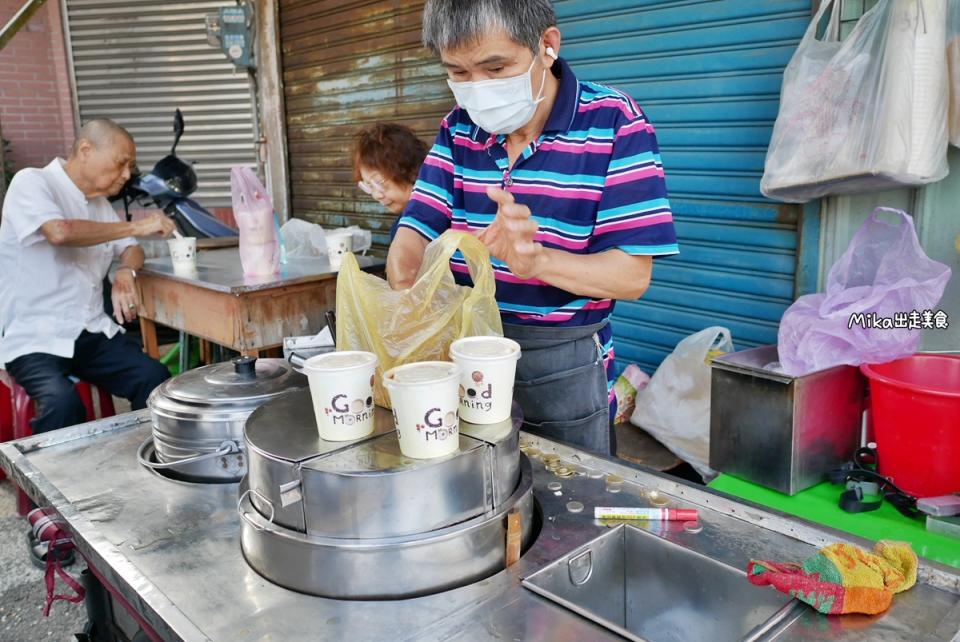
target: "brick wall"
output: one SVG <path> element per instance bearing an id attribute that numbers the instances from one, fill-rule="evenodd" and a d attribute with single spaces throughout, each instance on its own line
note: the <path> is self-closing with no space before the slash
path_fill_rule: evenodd
<path id="1" fill-rule="evenodd" d="M 49 0 L 0 52 L 0 124 L 5 138 L 11 141 L 11 152 L 8 160 L 12 160 L 16 169 L 32 166 L 43 166 L 57 156 L 65 156 L 73 140 L 75 127 L 60 6 L 58 0 Z M 5 24 L 23 4 L 25 0 L 0 0 L 0 25 Z"/>
<path id="2" fill-rule="evenodd" d="M 11 141 L 11 149 L 8 159 L 12 161 L 15 169 L 44 166 L 57 156 L 66 157 L 75 135 L 75 119 L 59 0 L 49 0 L 0 52 L 0 127 L 3 137 Z M 5 24 L 26 0 L 0 0 L 0 25 Z M 236 226 L 231 208 L 211 208 L 211 213 L 224 222 Z M 155 210 L 132 210 L 135 217 L 146 215 Z"/>

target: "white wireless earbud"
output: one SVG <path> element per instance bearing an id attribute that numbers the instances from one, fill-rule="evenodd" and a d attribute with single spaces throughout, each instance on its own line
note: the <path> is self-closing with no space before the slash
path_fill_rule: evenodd
<path id="1" fill-rule="evenodd" d="M 551 46 L 547 46 L 546 49 L 546 54 L 554 59 L 558 58 L 557 54 Z"/>

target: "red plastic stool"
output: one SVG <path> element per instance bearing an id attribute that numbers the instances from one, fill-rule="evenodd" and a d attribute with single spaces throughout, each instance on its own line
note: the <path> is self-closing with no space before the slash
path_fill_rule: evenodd
<path id="1" fill-rule="evenodd" d="M 12 419 L 12 436 L 3 435 L 3 441 L 31 436 L 33 434 L 30 422 L 35 416 L 35 405 L 24 389 L 20 386 L 7 373 L 6 378 L 9 385 L 8 389 Z M 92 421 L 99 418 L 113 417 L 116 413 L 111 395 L 87 382 L 77 380 L 75 387 L 86 410 L 86 421 Z M 30 500 L 23 491 L 18 489 L 18 513 L 24 517 L 32 508 Z M 93 395 L 95 388 L 97 393 L 99 402 L 99 417 L 94 406 Z M 0 400 L 0 419 L 2 419 L 2 400 Z"/>
<path id="2" fill-rule="evenodd" d="M 0 442 L 10 441 L 13 437 L 13 423 L 12 394 L 9 388 L 3 380 L 0 380 Z M 0 480 L 6 479 L 6 473 L 0 468 Z"/>

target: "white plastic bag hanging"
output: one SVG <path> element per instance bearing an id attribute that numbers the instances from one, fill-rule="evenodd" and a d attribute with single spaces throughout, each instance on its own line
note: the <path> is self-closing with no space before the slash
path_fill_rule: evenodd
<path id="1" fill-rule="evenodd" d="M 712 358 L 734 350 L 728 328 L 713 326 L 682 339 L 675 349 L 661 364 L 646 387 L 637 394 L 636 407 L 631 418 L 632 423 L 644 429 L 674 453 L 689 463 L 707 480 L 717 474 L 709 466 L 711 370 L 709 363 Z"/>
<path id="2" fill-rule="evenodd" d="M 882 0 L 860 18 L 851 33 L 841 42 L 839 38 L 839 1 L 824 0 L 784 73 L 780 107 L 768 151 L 760 190 L 766 197 L 789 202 L 803 202 L 826 195 L 857 193 L 937 182 L 947 175 L 947 115 L 948 95 L 946 48 L 947 0 Z M 817 29 L 829 11 L 829 21 L 824 39 L 817 38 Z"/>

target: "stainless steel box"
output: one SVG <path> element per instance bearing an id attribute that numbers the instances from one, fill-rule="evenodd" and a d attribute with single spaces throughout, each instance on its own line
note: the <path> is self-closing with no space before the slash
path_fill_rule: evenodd
<path id="1" fill-rule="evenodd" d="M 794 378 L 766 367 L 778 361 L 777 347 L 773 345 L 736 352 L 712 360 L 710 455 L 711 468 L 790 495 L 795 494 L 824 480 L 827 472 L 850 459 L 859 443 L 862 412 L 864 407 L 865 382 L 857 367 L 840 366 Z"/>

